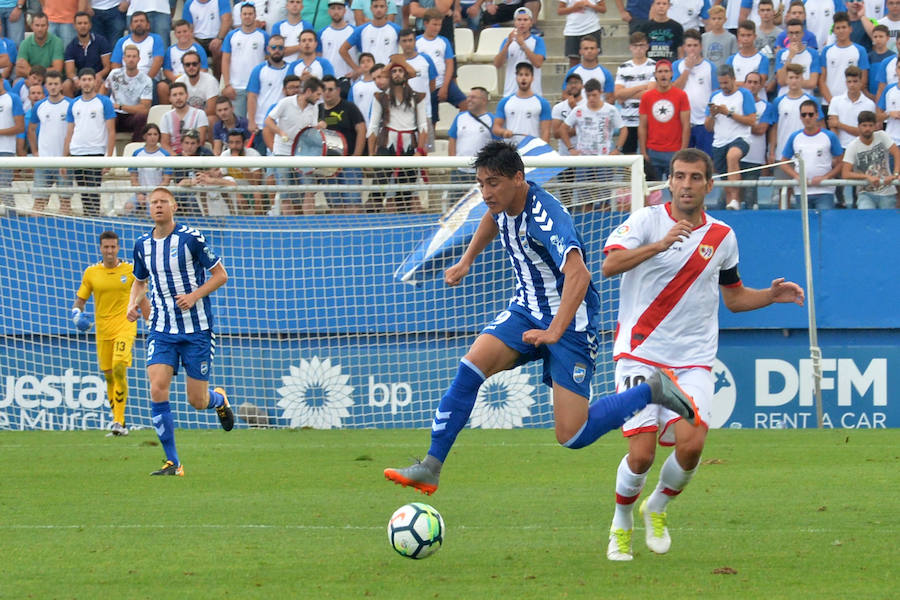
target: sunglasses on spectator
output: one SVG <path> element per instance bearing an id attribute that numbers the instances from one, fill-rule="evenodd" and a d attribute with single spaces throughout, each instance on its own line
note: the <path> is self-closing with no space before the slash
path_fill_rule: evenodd
<path id="1" fill-rule="evenodd" d="M 801 117 L 812 117 L 816 116 L 816 113 L 814 112 L 801 112 Z"/>
<path id="2" fill-rule="evenodd" d="M 273 45 L 268 47 L 271 50 L 282 50 L 286 47 L 283 45 Z"/>
<path id="3" fill-rule="evenodd" d="M 184 67 L 199 66 L 200 64 L 200 62 L 196 62 L 192 61 L 193 62 L 183 62 Z"/>

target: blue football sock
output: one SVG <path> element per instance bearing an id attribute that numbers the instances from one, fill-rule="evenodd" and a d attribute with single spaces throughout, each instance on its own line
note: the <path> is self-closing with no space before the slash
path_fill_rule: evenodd
<path id="1" fill-rule="evenodd" d="M 428 454 L 443 463 L 458 434 L 468 421 L 476 399 L 478 390 L 485 378 L 479 369 L 469 361 L 463 358 L 460 363 L 456 376 L 441 400 L 435 415 L 432 427 L 432 441 Z"/>
<path id="2" fill-rule="evenodd" d="M 214 388 L 209 388 L 209 403 L 207 409 L 214 409 L 224 405 L 224 396 L 213 389 Z"/>
<path id="3" fill-rule="evenodd" d="M 174 423 L 169 402 L 155 403 L 157 402 L 151 402 L 152 421 L 158 437 L 164 449 L 167 460 L 172 461 L 176 466 L 180 464 L 175 444 Z"/>
<path id="4" fill-rule="evenodd" d="M 573 449 L 582 448 L 592 443 L 604 434 L 620 427 L 632 416 L 645 407 L 651 399 L 651 390 L 649 384 L 641 384 L 622 392 L 601 398 L 591 404 L 589 408 L 587 420 L 579 432 L 563 445 L 568 448 Z"/>

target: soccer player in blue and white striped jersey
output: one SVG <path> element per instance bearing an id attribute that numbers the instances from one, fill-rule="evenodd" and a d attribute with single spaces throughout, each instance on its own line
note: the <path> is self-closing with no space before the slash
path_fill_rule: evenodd
<path id="1" fill-rule="evenodd" d="M 495 140 L 484 147 L 475 159 L 476 176 L 487 210 L 461 260 L 445 272 L 445 283 L 454 287 L 462 281 L 475 259 L 498 234 L 516 275 L 516 291 L 508 307 L 486 326 L 460 363 L 456 376 L 438 405 L 432 426 L 431 446 L 425 459 L 404 469 L 384 469 L 387 480 L 431 494 L 437 489 L 440 470 L 455 440 L 469 418 L 481 384 L 491 375 L 537 360 L 544 360 L 544 383 L 552 387 L 557 442 L 572 450 L 588 446 L 606 432 L 619 428 L 630 416 L 652 402 L 670 407 L 692 423 L 698 422 L 692 399 L 681 391 L 671 373 L 659 369 L 645 383 L 589 404 L 591 382 L 598 348 L 600 300 L 585 262 L 585 248 L 569 214 L 559 200 L 538 185 L 525 180 L 522 159 L 511 145 Z"/>
<path id="2" fill-rule="evenodd" d="M 215 347 L 212 306 L 209 295 L 224 284 L 228 278 L 224 265 L 197 229 L 175 223 L 174 217 L 177 207 L 174 196 L 167 188 L 159 187 L 151 192 L 149 199 L 149 214 L 155 225 L 152 230 L 138 238 L 133 251 L 135 281 L 132 286 L 127 316 L 133 322 L 139 317 L 137 308 L 149 289 L 152 309 L 147 347 L 147 369 L 151 392 L 152 422 L 166 454 L 164 466 L 150 474 L 183 476 L 184 471 L 176 450 L 174 435 L 174 421 L 169 403 L 169 392 L 172 379 L 182 364 L 185 368 L 188 401 L 196 410 L 215 409 L 224 430 L 229 431 L 234 427 L 234 415 L 222 387 L 209 388 L 208 384 Z"/>

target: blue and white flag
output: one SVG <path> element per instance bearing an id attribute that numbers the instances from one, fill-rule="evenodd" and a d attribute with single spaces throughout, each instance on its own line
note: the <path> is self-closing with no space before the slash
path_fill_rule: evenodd
<path id="1" fill-rule="evenodd" d="M 487 208 L 483 201 L 480 188 L 476 183 L 439 219 L 437 228 L 428 234 L 425 238 L 403 261 L 394 273 L 395 279 L 415 285 L 420 284 L 426 273 L 433 274 L 441 259 L 454 249 L 464 247 L 468 244 Z M 521 156 L 557 155 L 553 148 L 539 138 L 526 136 L 517 144 L 517 149 Z M 525 168 L 526 180 L 543 185 L 565 169 L 555 168 Z"/>

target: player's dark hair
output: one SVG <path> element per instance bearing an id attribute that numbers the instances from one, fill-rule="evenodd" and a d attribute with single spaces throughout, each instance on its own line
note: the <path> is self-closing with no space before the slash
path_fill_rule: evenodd
<path id="1" fill-rule="evenodd" d="M 598 91 L 602 93 L 603 90 L 601 84 L 597 80 L 592 78 L 587 81 L 584 86 L 584 90 L 586 94 L 594 91 Z"/>
<path id="2" fill-rule="evenodd" d="M 119 240 L 119 236 L 115 231 L 108 230 L 101 233 L 99 237 L 100 243 L 107 239 L 113 239 L 117 241 Z"/>
<path id="3" fill-rule="evenodd" d="M 96 72 L 93 68 L 89 67 L 83 67 L 78 71 L 77 75 L 79 78 L 86 75 L 95 76 Z"/>
<path id="4" fill-rule="evenodd" d="M 128 24 L 132 24 L 135 18 L 142 16 L 149 22 L 149 18 L 146 12 L 142 11 L 135 11 L 131 16 Z"/>
<path id="5" fill-rule="evenodd" d="M 712 180 L 714 170 L 713 161 L 707 153 L 701 150 L 694 148 L 687 148 L 679 151 L 674 154 L 670 162 L 669 172 L 674 173 L 674 163 L 677 161 L 695 164 L 700 162 L 704 163 L 706 180 L 708 181 Z"/>
<path id="6" fill-rule="evenodd" d="M 221 104 L 226 104 L 233 105 L 231 99 L 226 96 L 222 95 L 221 95 L 216 98 L 216 102 L 215 103 L 216 105 Z"/>
<path id="7" fill-rule="evenodd" d="M 726 64 L 718 68 L 717 77 L 724 77 L 722 76 L 728 77 L 735 78 L 735 73 L 734 68 L 730 65 Z"/>
<path id="8" fill-rule="evenodd" d="M 840 22 L 850 23 L 850 19 L 847 12 L 840 11 L 835 13 L 833 17 L 833 23 L 836 24 Z"/>
<path id="9" fill-rule="evenodd" d="M 412 28 L 405 28 L 400 31 L 397 35 L 397 39 L 400 40 L 399 39 L 407 37 L 411 35 L 414 36 L 416 35 L 416 30 Z"/>
<path id="10" fill-rule="evenodd" d="M 365 52 L 364 52 L 359 54 L 359 60 L 360 60 L 365 57 L 371 58 L 374 63 L 375 59 L 373 53 Z"/>
<path id="11" fill-rule="evenodd" d="M 586 42 L 592 42 L 596 45 L 599 46 L 599 44 L 595 36 L 591 34 L 587 34 L 587 35 L 582 36 L 579 41 L 579 48 L 581 43 Z"/>
<path id="12" fill-rule="evenodd" d="M 861 78 L 863 71 L 858 66 L 852 65 L 846 68 L 844 72 L 845 77 L 852 77 Z"/>
<path id="13" fill-rule="evenodd" d="M 46 77 L 46 73 L 47 69 L 44 65 L 36 64 L 31 66 L 29 73 L 29 75 L 36 75 L 42 77 Z"/>
<path id="14" fill-rule="evenodd" d="M 874 26 L 872 31 L 873 35 L 876 32 L 881 32 L 890 37 L 890 29 L 885 25 L 881 24 Z"/>
<path id="15" fill-rule="evenodd" d="M 487 89 L 481 86 L 473 86 L 470 90 L 470 91 L 474 91 L 476 90 L 485 95 L 485 97 L 489 98 L 489 93 Z"/>
<path id="16" fill-rule="evenodd" d="M 858 116 L 858 124 L 867 123 L 877 123 L 876 114 L 871 111 L 866 110 L 860 112 Z"/>
<path id="17" fill-rule="evenodd" d="M 700 32 L 696 29 L 691 28 L 685 31 L 683 35 L 683 39 L 693 39 L 702 42 L 702 36 Z"/>
<path id="18" fill-rule="evenodd" d="M 799 19 L 791 19 L 786 22 L 785 26 L 786 28 L 792 26 L 799 26 L 803 27 L 803 22 Z"/>
<path id="19" fill-rule="evenodd" d="M 143 128 L 141 133 L 142 137 L 143 137 L 152 130 L 156 130 L 157 134 L 161 134 L 161 131 L 158 125 L 151 122 L 146 124 Z"/>
<path id="20" fill-rule="evenodd" d="M 760 0 L 759 4 L 767 4 L 773 6 L 774 9 L 774 4 L 773 0 Z"/>
<path id="21" fill-rule="evenodd" d="M 61 81 L 65 80 L 61 72 L 57 70 L 53 70 L 51 69 L 46 72 L 44 77 L 45 81 L 51 78 L 59 79 Z"/>
<path id="22" fill-rule="evenodd" d="M 524 164 L 520 156 L 514 147 L 503 141 L 492 141 L 483 147 L 477 154 L 472 166 L 476 169 L 482 168 L 491 173 L 504 177 L 513 178 L 518 171 L 524 173 Z"/>
<path id="23" fill-rule="evenodd" d="M 334 75 L 326 74 L 321 79 L 323 85 L 328 82 L 333 82 L 337 83 L 337 79 Z"/>
<path id="24" fill-rule="evenodd" d="M 187 95 L 188 92 L 187 87 L 185 83 L 183 82 L 175 81 L 177 82 L 172 83 L 170 87 L 170 93 L 175 89 L 179 88 L 184 90 Z"/>
<path id="25" fill-rule="evenodd" d="M 191 23 L 183 19 L 178 19 L 172 23 L 172 26 L 173 32 L 175 28 L 182 26 L 191 26 Z"/>
<path id="26" fill-rule="evenodd" d="M 520 62 L 515 65 L 515 72 L 517 75 L 520 69 L 524 69 L 533 75 L 534 71 L 534 68 L 532 64 L 527 62 Z"/>
<path id="27" fill-rule="evenodd" d="M 565 79 L 565 83 L 568 84 L 570 80 L 576 80 L 583 83 L 583 80 L 581 76 L 577 73 L 572 73 Z"/>
<path id="28" fill-rule="evenodd" d="M 297 82 L 301 81 L 300 77 L 292 74 L 293 75 L 287 75 L 283 80 L 283 88 L 286 88 L 289 83 L 293 82 Z"/>
<path id="29" fill-rule="evenodd" d="M 631 34 L 629 38 L 629 44 L 632 45 L 648 42 L 648 39 L 645 33 L 638 31 Z"/>
<path id="30" fill-rule="evenodd" d="M 738 29 L 742 29 L 756 33 L 756 27 L 755 23 L 751 20 L 747 19 L 748 20 L 741 21 L 738 26 Z"/>
<path id="31" fill-rule="evenodd" d="M 377 63 L 377 61 L 369 71 L 369 73 L 373 75 L 377 72 L 384 68 L 386 66 L 382 63 Z M 362 55 L 360 55 L 361 59 Z"/>
<path id="32" fill-rule="evenodd" d="M 312 35 L 318 43 L 319 37 L 315 30 L 309 29 L 304 29 L 300 34 L 298 38 L 298 39 L 303 37 L 303 36 L 308 34 Z"/>
<path id="33" fill-rule="evenodd" d="M 73 24 L 77 18 L 82 16 L 86 17 L 90 20 L 92 20 L 92 18 L 91 14 L 90 14 L 85 11 L 78 11 L 74 14 L 73 19 Z"/>

